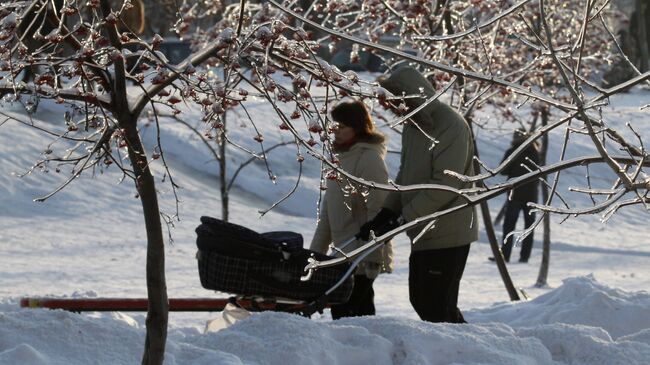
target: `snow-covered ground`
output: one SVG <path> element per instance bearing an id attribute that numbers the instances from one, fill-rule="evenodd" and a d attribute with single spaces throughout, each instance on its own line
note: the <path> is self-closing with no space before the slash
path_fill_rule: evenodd
<path id="1" fill-rule="evenodd" d="M 409 245 L 404 235 L 396 239 L 396 271 L 376 280 L 377 316 L 330 321 L 328 312 L 310 319 L 282 313 L 259 313 L 217 332 L 203 333 L 206 321 L 219 317 L 220 313 L 170 313 L 170 329 L 166 359 L 167 364 L 594 364 L 650 364 L 650 231 L 647 212 L 639 208 L 625 208 L 603 225 L 597 217 L 572 218 L 562 224 L 554 217 L 549 288 L 534 288 L 540 260 L 540 231 L 530 263 L 509 265 L 513 281 L 532 298 L 528 301 L 511 304 L 495 265 L 485 259 L 491 255 L 485 234 L 473 245 L 461 287 L 460 304 L 470 325 L 435 324 L 420 322 L 409 304 L 407 282 Z M 68 177 L 51 166 L 47 172 L 37 170 L 21 179 L 16 176 L 27 171 L 53 138 L 9 119 L 0 125 L 0 349 L 0 364 L 131 364 L 139 362 L 144 340 L 144 313 L 73 313 L 19 308 L 19 299 L 25 296 L 78 297 L 145 297 L 145 235 L 140 203 L 129 180 L 120 183 L 121 175 L 114 167 L 83 176 L 42 204 L 31 201 L 54 189 Z M 220 216 L 221 209 L 216 164 L 206 148 L 186 126 L 163 119 L 160 138 L 180 189 L 180 219 L 171 231 L 173 239 L 166 247 L 169 297 L 223 297 L 200 287 L 195 258 L 195 229 L 201 215 Z M 308 244 L 314 231 L 320 167 L 308 158 L 297 194 L 261 218 L 259 213 L 291 190 L 297 175 L 296 149 L 282 146 L 269 154 L 270 167 L 279 179 L 272 185 L 263 163 L 250 164 L 242 172 L 231 195 L 231 221 L 259 231 L 290 230 L 301 233 Z M 629 94 L 614 97 L 608 116 L 622 123 L 631 121 L 647 142 L 650 138 L 650 128 L 643 120 L 648 114 L 638 109 L 650 99 L 649 91 L 635 90 Z M 478 138 L 481 155 L 489 166 L 496 166 L 509 142 L 509 133 L 482 131 Z M 277 126 L 272 112 L 261 106 L 251 112 L 259 127 L 263 127 L 266 147 L 291 137 Z M 230 136 L 254 148 L 252 128 L 243 118 L 229 118 Z M 36 122 L 59 123 L 63 111 L 57 105 L 42 102 L 35 117 Z M 166 213 L 174 213 L 175 202 L 168 184 L 159 183 L 161 204 Z M 562 188 L 578 184 L 586 172 L 582 168 L 567 172 Z M 588 141 L 574 140 L 568 155 L 590 154 Z M 248 156 L 231 148 L 231 174 Z M 1 112 L 25 119 L 18 105 L 2 104 Z M 562 134 L 553 133 L 551 152 L 557 158 Z M 596 186 L 608 172 L 596 167 L 590 170 Z M 156 138 L 155 130 L 151 127 L 143 133 L 149 146 Z M 494 216 L 500 208 L 503 196 L 489 202 Z M 390 155 L 388 163 L 393 174 L 398 166 L 398 155 Z M 399 150 L 399 136 L 392 134 L 390 150 Z M 496 125 L 484 111 L 478 121 Z M 184 113 L 188 121 L 200 119 L 194 111 Z M 160 178 L 164 171 L 156 165 Z"/>

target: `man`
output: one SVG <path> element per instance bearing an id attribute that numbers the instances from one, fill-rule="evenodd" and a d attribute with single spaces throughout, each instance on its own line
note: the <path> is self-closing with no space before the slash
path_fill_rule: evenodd
<path id="1" fill-rule="evenodd" d="M 422 320 L 434 322 L 466 323 L 457 305 L 459 287 L 471 243 L 479 237 L 474 207 L 467 207 L 441 217 L 413 244 L 409 262 L 409 290 L 411 304 Z M 449 170 L 465 175 L 473 175 L 473 159 L 474 151 L 470 128 L 464 118 L 448 105 L 436 100 L 425 107 L 404 124 L 402 135 L 401 163 L 395 182 L 404 186 L 416 184 L 435 184 L 444 185 L 458 189 L 469 188 L 472 184 L 465 183 L 443 172 Z M 371 230 L 380 235 L 395 228 L 403 221 L 408 222 L 423 216 L 464 204 L 465 200 L 456 194 L 438 190 L 421 190 L 406 192 L 391 192 L 377 216 L 361 228 L 360 237 L 367 239 Z M 435 94 L 434 88 L 416 69 L 405 67 L 397 70 L 389 77 L 379 81 L 381 86 L 396 95 L 422 95 L 404 100 L 411 111 Z M 411 240 L 419 236 L 424 224 L 406 232 Z"/>

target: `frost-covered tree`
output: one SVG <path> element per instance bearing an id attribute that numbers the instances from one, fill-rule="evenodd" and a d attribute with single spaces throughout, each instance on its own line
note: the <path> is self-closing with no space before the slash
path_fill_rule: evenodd
<path id="1" fill-rule="evenodd" d="M 405 1 L 389 0 L 269 1 L 262 4 L 180 1 L 176 5 L 176 21 L 170 28 L 193 45 L 193 53 L 182 62 L 172 65 L 158 49 L 164 38 L 141 39 L 134 32 L 120 31 L 121 14 L 133 5 L 128 1 L 91 0 L 87 1 L 4 0 L 0 8 L 0 89 L 6 102 L 24 103 L 30 109 L 41 99 L 51 99 L 67 108 L 60 125 L 37 126 L 69 143 L 63 155 L 47 150 L 37 166 L 52 164 L 66 167 L 70 177 L 54 194 L 87 170 L 113 165 L 132 181 L 142 202 L 147 234 L 147 283 L 149 306 L 143 363 L 162 364 L 167 330 L 167 308 L 163 229 L 151 164 L 166 166 L 163 145 L 146 152 L 138 131 L 143 119 L 156 125 L 162 110 L 182 119 L 181 102 L 201 111 L 205 135 L 227 139 L 224 117 L 229 110 L 241 111 L 255 128 L 251 138 L 263 146 L 265 127 L 281 128 L 296 142 L 296 157 L 301 167 L 307 153 L 321 159 L 323 179 L 337 179 L 349 194 L 364 194 L 369 188 L 393 190 L 426 189 L 452 191 L 465 199 L 467 205 L 478 205 L 530 181 L 553 173 L 548 198 L 534 208 L 563 217 L 586 214 L 602 214 L 605 219 L 624 207 L 641 205 L 648 210 L 648 156 L 642 139 L 629 124 L 629 131 L 618 131 L 605 116 L 609 96 L 646 81 L 650 73 L 640 74 L 625 83 L 605 88 L 598 85 L 599 72 L 615 53 L 614 38 L 608 28 L 609 2 L 605 0 L 560 1 L 556 0 L 473 0 Z M 341 71 L 321 57 L 345 42 L 350 45 L 350 63 L 357 62 L 364 51 L 380 57 L 389 71 L 403 64 L 413 64 L 432 79 L 439 93 L 425 101 L 425 106 L 440 96 L 470 117 L 483 107 L 507 121 L 526 124 L 531 133 L 527 141 L 499 166 L 488 166 L 477 158 L 482 170 L 475 176 L 453 176 L 478 184 L 475 188 L 460 191 L 437 185 L 418 186 L 370 185 L 340 169 L 330 145 L 328 109 L 332 101 L 351 94 L 374 104 L 378 112 L 387 107 L 399 113 L 387 121 L 396 130 L 418 110 L 409 110 L 403 100 L 423 95 L 393 95 L 352 71 Z M 587 136 L 593 149 L 578 157 L 565 158 L 532 168 L 529 174 L 497 184 L 490 180 L 529 145 L 558 129 L 564 130 L 563 151 L 575 137 Z M 590 204 L 583 207 L 563 198 L 557 187 L 563 169 L 602 163 L 610 169 L 608 188 L 594 187 L 587 172 L 583 186 L 574 189 L 589 197 Z M 248 113 L 247 103 L 253 98 L 266 100 L 277 113 L 277 121 L 258 121 Z M 311 270 L 359 258 L 380 244 L 380 238 L 340 259 L 310 263 Z M 385 238 L 412 227 L 424 227 L 449 210 L 422 217 L 386 234 Z M 555 116 L 546 123 L 530 124 L 521 111 Z M 22 71 L 38 66 L 34 80 L 17 80 Z M 480 131 L 481 122 L 475 117 L 473 128 Z M 27 44 L 35 38 L 40 44 Z"/>

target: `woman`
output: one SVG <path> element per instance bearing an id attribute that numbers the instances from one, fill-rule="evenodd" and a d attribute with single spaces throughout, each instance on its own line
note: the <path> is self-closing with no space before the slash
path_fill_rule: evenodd
<path id="1" fill-rule="evenodd" d="M 363 102 L 358 100 L 348 100 L 338 104 L 331 110 L 331 117 L 338 125 L 334 132 L 333 150 L 337 155 L 341 168 L 352 175 L 365 180 L 385 184 L 389 178 L 384 158 L 386 154 L 386 140 L 383 134 L 375 131 L 372 120 Z M 381 208 L 388 192 L 376 189 L 370 189 L 367 195 L 350 191 L 346 184 L 335 180 L 328 180 L 319 220 L 310 249 L 326 254 L 331 243 L 338 244 L 356 235 L 363 224 L 376 215 Z M 343 317 L 369 315 L 375 315 L 373 282 L 380 272 L 392 272 L 392 243 L 388 242 L 369 255 L 360 263 L 355 273 L 355 284 L 349 302 L 331 307 L 332 318 L 337 319 Z M 349 252 L 366 243 L 362 241 L 356 241 L 344 248 L 344 252 Z"/>

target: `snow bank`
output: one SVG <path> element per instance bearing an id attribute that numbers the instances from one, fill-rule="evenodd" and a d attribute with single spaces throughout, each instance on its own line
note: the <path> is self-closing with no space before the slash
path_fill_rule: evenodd
<path id="1" fill-rule="evenodd" d="M 563 281 L 563 285 L 557 289 L 542 295 L 523 305 L 519 304 L 503 304 L 468 314 L 469 320 L 473 322 L 502 322 L 516 328 L 555 323 L 578 324 L 602 328 L 610 336 L 615 338 L 636 333 L 644 329 L 650 328 L 650 294 L 644 291 L 632 293 L 608 287 L 597 282 L 592 275 L 587 277 L 570 278 Z"/>
<path id="2" fill-rule="evenodd" d="M 429 323 L 405 318 L 387 317 L 349 318 L 337 321 L 315 321 L 299 316 L 275 312 L 258 313 L 216 333 L 203 334 L 193 328 L 175 328 L 170 331 L 166 359 L 166 364 L 321 364 L 430 365 L 439 364 L 574 364 L 578 365 L 647 364 L 650 354 L 650 294 L 643 292 L 632 293 L 610 288 L 599 283 L 592 277 L 579 277 L 566 280 L 562 286 L 532 301 L 500 306 L 466 313 L 473 323 L 462 325 Z M 121 313 L 101 314 L 78 314 L 56 311 L 17 309 L 15 304 L 3 303 L 0 314 L 0 364 L 131 364 L 139 362 L 144 335 L 143 315 L 132 317 Z"/>

